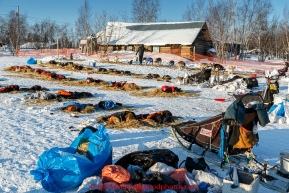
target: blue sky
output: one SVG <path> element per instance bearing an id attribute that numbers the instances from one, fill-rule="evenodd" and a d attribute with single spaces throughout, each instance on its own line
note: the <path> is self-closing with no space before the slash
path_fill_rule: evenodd
<path id="1" fill-rule="evenodd" d="M 83 0 L 0 0 L 0 16 L 4 16 L 6 14 L 11 10 L 17 10 L 16 6 L 20 6 L 20 13 L 28 15 L 28 22 L 33 23 L 48 18 L 55 21 L 59 24 L 67 22 L 73 24 L 77 20 L 78 14 L 78 8 L 83 4 Z M 117 15 L 122 12 L 126 11 L 131 19 L 131 0 L 90 0 L 89 2 L 92 8 L 92 13 L 101 12 L 104 10 L 109 14 Z M 186 9 L 187 5 L 191 5 L 191 0 L 161 0 L 162 7 L 160 19 L 165 19 L 168 21 L 182 21 L 182 15 Z M 284 6 L 289 4 L 289 0 L 271 0 L 272 3 L 277 13 L 282 14 Z"/>

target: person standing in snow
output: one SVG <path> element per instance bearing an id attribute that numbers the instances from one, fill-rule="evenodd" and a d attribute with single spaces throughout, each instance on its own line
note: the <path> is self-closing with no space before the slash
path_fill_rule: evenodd
<path id="1" fill-rule="evenodd" d="M 145 49 L 143 44 L 141 44 L 141 45 L 138 49 L 136 53 L 136 55 L 139 54 L 139 62 L 141 66 L 143 59 L 143 57 Z"/>

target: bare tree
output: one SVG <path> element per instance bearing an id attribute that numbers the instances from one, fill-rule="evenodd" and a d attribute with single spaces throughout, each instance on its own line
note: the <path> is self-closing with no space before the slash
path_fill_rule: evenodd
<path id="1" fill-rule="evenodd" d="M 78 9 L 78 12 L 79 16 L 75 24 L 76 28 L 76 32 L 77 36 L 81 39 L 81 38 L 85 38 L 89 36 L 91 32 L 91 21 L 92 13 L 90 5 L 88 1 L 89 0 L 84 0 L 84 4 Z"/>
<path id="2" fill-rule="evenodd" d="M 23 41 L 27 32 L 27 28 L 28 24 L 27 23 L 26 16 L 24 15 L 20 15 L 18 21 L 18 16 L 15 11 L 10 11 L 10 12 L 7 17 L 6 36 L 9 40 L 12 50 L 13 51 L 15 51 L 17 48 L 20 42 Z"/>
<path id="3" fill-rule="evenodd" d="M 252 34 L 252 40 L 251 38 L 252 43 L 250 43 L 254 46 L 259 50 L 258 55 L 259 61 L 264 61 L 268 53 L 266 53 L 264 49 L 265 49 L 264 44 L 263 44 L 266 39 L 264 39 L 266 32 L 268 35 L 268 30 L 270 30 L 269 23 L 269 16 L 272 11 L 272 5 L 270 1 L 271 0 L 260 0 L 260 1 L 255 7 L 255 9 L 259 11 L 256 17 L 256 21 L 254 23 L 254 30 Z"/>
<path id="4" fill-rule="evenodd" d="M 121 20 L 124 22 L 128 22 L 129 21 L 128 14 L 125 10 L 124 12 L 120 12 L 119 15 L 121 16 Z"/>
<path id="5" fill-rule="evenodd" d="M 265 60 L 268 55 L 268 58 L 266 59 L 272 58 L 270 57 L 274 56 L 275 49 L 274 48 L 275 38 L 277 34 L 278 22 L 278 18 L 275 14 L 268 22 L 269 23 L 265 26 L 263 31 L 264 31 L 261 37 L 261 49 L 263 52 L 265 54 L 260 56 L 261 61 L 265 61 Z"/>
<path id="6" fill-rule="evenodd" d="M 75 32 L 73 28 L 74 27 L 70 27 L 68 35 L 68 38 L 70 42 L 69 47 L 74 48 L 78 46 L 78 41 L 75 35 Z"/>
<path id="7" fill-rule="evenodd" d="M 99 14 L 95 14 L 94 25 L 96 33 L 97 42 L 103 45 L 104 45 L 104 50 L 106 53 L 108 45 L 108 44 L 111 40 L 114 33 L 117 27 L 116 26 L 117 18 L 118 20 L 117 16 L 112 15 L 108 15 L 106 11 L 103 11 L 103 12 Z"/>
<path id="8" fill-rule="evenodd" d="M 193 0 L 191 4 L 192 5 L 188 5 L 186 10 L 183 14 L 182 17 L 184 21 L 202 21 L 206 20 L 207 16 L 207 11 L 208 1 L 206 0 Z"/>
<path id="9" fill-rule="evenodd" d="M 68 48 L 70 43 L 68 37 L 69 31 L 68 26 L 69 28 L 69 24 L 65 23 L 67 24 L 64 24 L 60 26 L 57 27 L 57 33 L 59 37 L 59 41 L 60 47 Z"/>
<path id="10" fill-rule="evenodd" d="M 161 11 L 160 1 L 158 0 L 133 0 L 132 3 L 132 18 L 133 22 L 144 23 L 150 22 L 154 22 L 158 21 L 158 18 Z"/>
<path id="11" fill-rule="evenodd" d="M 36 23 L 30 27 L 30 34 L 31 34 L 27 41 L 32 42 L 41 42 L 41 38 L 43 34 L 43 32 L 41 28 L 41 25 L 38 23 Z"/>
<path id="12" fill-rule="evenodd" d="M 7 23 L 5 19 L 4 18 L 0 16 L 0 42 L 5 42 L 7 41 L 6 36 Z"/>
<path id="13" fill-rule="evenodd" d="M 282 41 L 283 53 L 284 56 L 283 57 L 287 59 L 285 60 L 288 60 L 289 48 L 289 22 L 287 18 L 289 17 L 289 10 L 287 6 L 285 6 L 283 12 L 283 18 L 280 23 L 280 37 L 282 37 Z"/>
<path id="14" fill-rule="evenodd" d="M 266 25 L 269 23 L 266 21 L 271 11 L 272 4 L 271 6 L 270 0 L 245 0 L 243 1 L 239 1 L 239 3 L 236 16 L 237 16 L 237 26 L 238 30 L 237 37 L 238 35 L 238 40 L 241 44 L 241 48 L 240 59 L 244 59 L 245 55 L 244 54 L 244 49 L 248 50 L 252 46 L 255 48 L 260 46 L 253 46 L 252 41 L 253 41 L 253 37 L 256 32 L 261 29 Z M 261 28 L 260 29 L 260 24 L 264 26 Z"/>
<path id="15" fill-rule="evenodd" d="M 50 47 L 49 44 L 55 42 L 58 34 L 59 34 L 59 30 L 61 29 L 61 26 L 58 26 L 55 21 L 51 21 L 50 19 L 46 19 L 40 22 L 37 22 L 33 24 L 29 27 L 28 33 L 25 40 L 29 42 L 33 42 L 36 48 L 46 48 Z"/>
<path id="16" fill-rule="evenodd" d="M 234 33 L 234 27 L 231 26 L 234 22 L 234 14 L 233 14 L 235 3 L 234 5 L 234 1 L 217 0 L 216 2 L 210 1 L 209 4 L 209 8 L 208 13 L 209 13 L 207 21 L 209 28 L 210 33 L 216 49 L 217 51 L 217 58 L 218 56 L 221 60 L 224 58 L 228 43 L 229 43 L 234 40 L 231 34 Z"/>

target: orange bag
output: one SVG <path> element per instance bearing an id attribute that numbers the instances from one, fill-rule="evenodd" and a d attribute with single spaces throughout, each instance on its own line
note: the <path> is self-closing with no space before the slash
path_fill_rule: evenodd
<path id="1" fill-rule="evenodd" d="M 130 181 L 131 177 L 130 173 L 127 170 L 120 166 L 116 165 L 106 165 L 102 170 L 102 175 L 103 179 L 109 182 L 115 182 L 120 184 L 123 183 L 128 183 Z"/>
<path id="2" fill-rule="evenodd" d="M 70 96 L 73 94 L 71 92 L 63 90 L 59 90 L 58 93 L 59 95 L 66 96 Z"/>
<path id="3" fill-rule="evenodd" d="M 162 115 L 163 111 L 158 111 L 157 113 L 153 113 L 148 115 L 147 118 L 147 119 L 151 119 L 156 116 L 158 115 Z"/>
<path id="4" fill-rule="evenodd" d="M 233 149 L 241 148 L 239 149 L 246 148 L 252 148 L 257 142 L 257 138 L 255 134 L 254 135 L 253 131 L 250 131 L 245 128 L 241 126 L 239 128 L 240 133 L 239 137 L 239 141 L 233 146 Z"/>
<path id="5" fill-rule="evenodd" d="M 185 168 L 181 168 L 174 170 L 169 176 L 175 180 L 177 180 L 181 183 L 179 184 L 185 184 L 185 173 L 187 176 L 187 172 Z"/>
<path id="6" fill-rule="evenodd" d="M 69 106 L 68 105 L 67 110 L 73 112 L 77 112 L 75 111 L 79 112 L 81 110 L 76 106 L 71 105 L 73 106 Z"/>

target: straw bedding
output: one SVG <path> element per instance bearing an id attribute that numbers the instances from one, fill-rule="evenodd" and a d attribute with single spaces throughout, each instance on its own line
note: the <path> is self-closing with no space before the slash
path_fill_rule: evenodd
<path id="1" fill-rule="evenodd" d="M 103 123 L 107 128 L 118 129 L 135 128 L 149 129 L 154 128 L 162 127 L 166 126 L 163 124 L 159 124 L 153 120 L 152 119 L 136 120 L 136 119 L 134 120 L 124 121 L 116 123 L 107 123 L 103 120 L 105 120 L 110 116 L 101 116 L 96 118 L 97 121 Z M 179 121 L 177 121 L 173 123 L 171 124 L 177 124 L 182 123 Z"/>
<path id="2" fill-rule="evenodd" d="M 60 64 L 52 64 L 46 63 L 44 64 L 39 64 L 39 66 L 44 67 L 54 68 L 67 70 L 72 71 L 88 71 L 93 69 L 91 67 L 83 66 L 78 64 L 74 64 L 70 63 L 64 66 L 63 66 Z M 78 66 L 82 66 L 82 69 L 81 70 L 77 69 Z"/>
<path id="3" fill-rule="evenodd" d="M 152 89 L 148 91 L 144 91 L 134 92 L 130 93 L 134 96 L 141 97 L 166 97 L 170 98 L 179 97 L 195 97 L 199 96 L 199 94 L 194 92 L 187 92 L 183 91 L 170 93 L 164 92 L 159 88 L 155 88 L 157 89 Z"/>
<path id="4" fill-rule="evenodd" d="M 137 91 L 142 90 L 142 87 L 139 86 L 135 84 L 131 84 L 127 83 L 129 84 L 124 84 L 124 86 L 123 87 L 119 87 L 108 85 L 102 87 L 99 89 L 105 90 L 120 91 Z"/>

